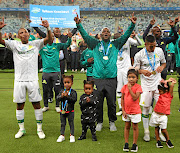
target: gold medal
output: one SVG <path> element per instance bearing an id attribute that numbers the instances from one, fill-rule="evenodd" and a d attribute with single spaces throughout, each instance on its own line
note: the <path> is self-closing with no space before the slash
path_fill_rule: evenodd
<path id="1" fill-rule="evenodd" d="M 108 60 L 108 56 L 103 56 L 104 61 L 105 60 Z"/>
<path id="2" fill-rule="evenodd" d="M 154 71 L 150 72 L 154 75 L 156 75 L 156 71 Z"/>
<path id="3" fill-rule="evenodd" d="M 64 114 L 67 112 L 64 110 L 63 109 L 61 113 Z"/>
<path id="4" fill-rule="evenodd" d="M 119 60 L 122 61 L 123 59 L 123 57 L 120 57 Z"/>

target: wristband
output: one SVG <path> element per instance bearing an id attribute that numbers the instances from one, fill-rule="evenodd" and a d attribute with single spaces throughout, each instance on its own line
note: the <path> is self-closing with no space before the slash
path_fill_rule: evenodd
<path id="1" fill-rule="evenodd" d="M 49 31 L 51 30 L 49 25 L 47 28 L 48 32 Z"/>

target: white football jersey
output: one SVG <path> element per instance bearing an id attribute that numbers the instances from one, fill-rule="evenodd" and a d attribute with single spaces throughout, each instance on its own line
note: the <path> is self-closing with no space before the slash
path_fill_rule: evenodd
<path id="1" fill-rule="evenodd" d="M 140 74 L 141 78 L 141 82 L 142 90 L 145 91 L 152 91 L 156 90 L 158 85 L 161 80 L 161 73 L 157 73 L 157 71 L 155 75 L 151 74 L 153 75 L 150 76 L 149 77 L 142 74 Z M 151 72 L 153 71 L 151 66 L 150 66 L 148 58 L 144 47 L 143 49 L 139 51 L 139 52 L 135 54 L 134 63 L 134 67 L 136 67 L 136 66 L 143 70 L 147 70 Z M 156 46 L 154 52 L 147 52 L 149 56 L 150 60 L 153 66 L 154 64 L 154 53 L 155 55 L 155 71 L 161 64 L 162 63 L 166 63 L 166 62 L 163 51 L 161 48 L 157 47 Z"/>
<path id="2" fill-rule="evenodd" d="M 13 52 L 13 56 L 15 72 L 15 80 L 18 81 L 31 81 L 38 80 L 38 58 L 39 50 L 41 50 L 43 48 L 44 44 L 44 39 L 40 39 L 38 40 L 30 41 L 26 44 L 22 44 L 22 42 L 21 41 L 11 40 L 5 40 L 5 44 L 7 48 L 11 50 Z"/>
<path id="3" fill-rule="evenodd" d="M 131 45 L 138 46 L 142 44 L 140 39 L 136 36 L 136 38 L 137 40 L 134 39 L 130 37 L 128 39 L 121 49 L 118 54 L 117 61 L 117 69 L 124 69 L 128 70 L 130 66 L 131 68 L 132 64 L 131 66 L 130 51 L 130 47 Z M 124 60 L 120 60 L 121 56 L 123 59 Z M 122 50 L 122 54 L 121 52 Z"/>

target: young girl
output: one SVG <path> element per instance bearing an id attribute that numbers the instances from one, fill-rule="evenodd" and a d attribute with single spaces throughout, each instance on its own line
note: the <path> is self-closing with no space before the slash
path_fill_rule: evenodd
<path id="1" fill-rule="evenodd" d="M 139 133 L 138 124 L 141 120 L 141 109 L 139 103 L 139 99 L 141 92 L 142 94 L 142 89 L 140 85 L 138 83 L 137 85 L 138 77 L 138 73 L 135 69 L 131 69 L 127 71 L 128 83 L 122 87 L 121 91 L 122 95 L 121 102 L 123 115 L 122 118 L 125 122 L 124 136 L 125 140 L 125 144 L 123 150 L 124 151 L 129 151 L 129 146 L 128 142 L 130 127 L 131 127 L 131 123 L 132 121 L 133 131 L 133 144 L 131 150 L 133 152 L 137 152 L 138 150 L 137 142 Z"/>
<path id="2" fill-rule="evenodd" d="M 168 121 L 167 115 L 170 115 L 170 108 L 171 102 L 173 98 L 173 92 L 174 84 L 176 84 L 176 80 L 173 78 L 169 78 L 169 79 L 165 81 L 161 81 L 161 84 L 159 85 L 158 86 L 159 93 L 160 95 L 158 100 L 155 106 L 154 111 L 151 116 L 150 122 L 150 126 L 156 127 L 155 128 L 155 133 L 157 142 L 156 144 L 157 148 L 163 148 L 163 146 L 160 141 L 159 134 L 159 132 L 158 132 L 160 128 L 162 129 L 162 133 L 163 133 L 166 139 L 166 143 L 169 148 L 173 148 L 174 147 L 169 138 L 169 137 L 168 133 L 166 129 L 167 129 L 167 119 Z M 168 82 L 171 82 L 171 85 L 169 86 Z"/>
<path id="3" fill-rule="evenodd" d="M 74 131 L 74 105 L 77 100 L 77 95 L 76 91 L 71 88 L 73 84 L 73 75 L 69 76 L 67 76 L 63 75 L 63 81 L 65 90 L 63 89 L 62 89 L 57 97 L 57 98 L 61 103 L 61 110 L 60 114 L 61 126 L 61 135 L 58 137 L 57 142 L 61 142 L 65 140 L 65 136 L 64 135 L 66 123 L 66 118 L 68 118 L 68 120 L 70 128 L 70 142 L 75 142 Z"/>
<path id="4" fill-rule="evenodd" d="M 94 81 L 88 81 L 84 80 L 84 90 L 85 94 L 84 94 L 80 97 L 80 101 L 79 102 L 82 113 L 81 117 L 82 131 L 82 135 L 77 139 L 80 140 L 86 139 L 86 135 L 88 127 L 89 126 L 91 131 L 92 137 L 92 141 L 97 141 L 96 134 L 96 129 L 95 123 L 97 119 L 96 116 L 96 110 L 98 102 L 98 99 L 96 95 L 93 91 L 94 83 Z"/>

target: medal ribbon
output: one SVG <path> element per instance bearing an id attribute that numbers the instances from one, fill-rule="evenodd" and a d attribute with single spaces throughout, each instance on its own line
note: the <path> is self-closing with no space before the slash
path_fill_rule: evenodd
<path id="1" fill-rule="evenodd" d="M 104 47 L 104 46 L 101 40 L 101 45 L 103 49 L 104 56 L 108 56 L 108 54 L 111 42 L 109 42 L 108 47 L 106 53 Z"/>
<path id="2" fill-rule="evenodd" d="M 155 56 L 155 52 L 154 55 L 154 64 L 153 66 L 150 60 L 150 57 L 149 57 L 146 47 L 145 50 L 149 63 L 149 64 L 154 72 L 155 68 L 155 61 L 156 63 Z"/>
<path id="3" fill-rule="evenodd" d="M 122 57 L 123 47 L 119 50 L 120 59 Z"/>
<path id="4" fill-rule="evenodd" d="M 68 100 L 65 100 L 65 103 L 63 107 L 63 101 L 62 104 L 62 110 L 64 110 L 67 104 Z M 71 88 L 68 94 L 69 96 L 71 92 L 71 91 Z M 63 90 L 66 91 L 66 90 L 67 89 Z"/>

